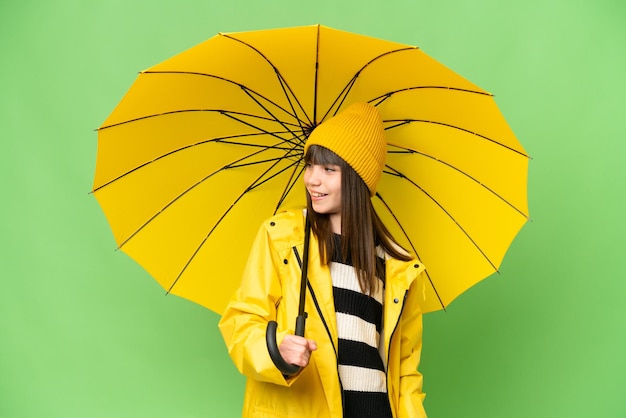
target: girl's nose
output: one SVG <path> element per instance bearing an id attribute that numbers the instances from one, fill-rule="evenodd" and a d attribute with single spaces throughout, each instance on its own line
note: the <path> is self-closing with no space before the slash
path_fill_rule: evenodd
<path id="1" fill-rule="evenodd" d="M 311 165 L 305 170 L 304 179 L 305 183 L 308 185 L 319 185 L 320 183 L 320 167 L 315 165 Z"/>

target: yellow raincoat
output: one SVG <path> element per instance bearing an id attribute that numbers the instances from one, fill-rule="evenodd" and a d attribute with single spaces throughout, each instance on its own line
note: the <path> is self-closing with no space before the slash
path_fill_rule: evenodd
<path id="1" fill-rule="evenodd" d="M 303 252 L 304 230 L 304 218 L 301 211 L 291 211 L 278 214 L 265 222 L 260 229 L 250 254 L 241 285 L 230 301 L 219 324 L 220 329 L 231 357 L 238 370 L 248 378 L 243 408 L 243 417 L 333 418 L 342 417 L 342 395 L 337 366 L 337 333 L 331 277 L 328 266 L 321 264 L 317 241 L 311 233 L 309 256 L 309 286 L 306 297 L 307 319 L 305 337 L 316 341 L 318 349 L 312 353 L 308 366 L 292 377 L 285 378 L 274 365 L 268 353 L 265 337 L 268 320 L 278 321 L 277 340 L 279 344 L 287 333 L 293 333 L 298 312 L 300 277 L 300 260 Z M 388 395 L 395 418 L 416 418 L 427 417 L 423 408 L 422 377 L 417 370 L 421 353 L 422 319 L 420 304 L 423 289 L 424 267 L 417 261 L 405 262 L 387 258 L 383 321 L 384 359 L 387 363 Z"/>

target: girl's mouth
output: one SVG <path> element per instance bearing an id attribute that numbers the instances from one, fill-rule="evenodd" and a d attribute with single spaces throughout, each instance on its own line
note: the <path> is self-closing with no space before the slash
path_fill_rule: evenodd
<path id="1" fill-rule="evenodd" d="M 324 193 L 310 192 L 309 193 L 311 198 L 314 199 L 320 199 L 328 195 Z"/>

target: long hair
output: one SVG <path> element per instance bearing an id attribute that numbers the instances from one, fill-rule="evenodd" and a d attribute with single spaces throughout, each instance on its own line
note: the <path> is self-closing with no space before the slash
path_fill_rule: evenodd
<path id="1" fill-rule="evenodd" d="M 353 169 L 341 158 L 330 150 L 318 145 L 310 145 L 304 158 L 306 164 L 325 165 L 338 165 L 341 170 L 341 233 L 342 237 L 340 249 L 335 249 L 335 241 L 328 215 L 316 213 L 313 209 L 310 197 L 307 192 L 307 211 L 311 224 L 312 231 L 318 239 L 320 256 L 323 263 L 328 264 L 332 261 L 333 254 L 338 250 L 345 261 L 350 259 L 356 271 L 361 289 L 365 294 L 371 294 L 375 291 L 378 282 L 376 277 L 384 278 L 382 268 L 376 253 L 376 246 L 380 245 L 385 252 L 394 258 L 408 262 L 412 257 L 402 248 L 395 241 L 377 214 L 372 204 L 370 192 L 365 183 Z"/>

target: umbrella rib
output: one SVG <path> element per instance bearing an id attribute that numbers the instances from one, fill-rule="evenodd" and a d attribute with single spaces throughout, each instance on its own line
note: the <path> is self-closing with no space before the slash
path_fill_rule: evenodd
<path id="1" fill-rule="evenodd" d="M 409 235 L 399 220 L 394 212 L 379 192 L 376 192 L 376 196 L 382 203 L 393 218 L 396 223 L 409 243 L 413 251 L 419 260 L 420 256 L 411 239 Z M 431 286 L 435 293 L 440 304 L 445 311 L 446 306 L 439 294 L 435 285 L 432 280 L 427 270 L 426 274 Z"/>
<path id="2" fill-rule="evenodd" d="M 524 212 L 502 196 L 488 186 L 466 172 L 447 162 L 425 153 L 405 147 L 389 144 L 390 145 L 404 150 L 406 151 L 388 151 L 388 153 L 393 154 L 402 153 L 417 154 L 430 159 L 446 166 L 454 170 L 473 181 L 506 204 L 512 209 L 528 220 L 530 218 Z M 394 173 L 389 173 L 387 174 L 398 175 Z M 406 178 L 403 174 L 400 176 Z"/>
<path id="3" fill-rule="evenodd" d="M 335 110 L 334 115 L 338 112 L 344 102 L 351 91 L 357 79 L 364 70 L 370 65 L 377 60 L 382 58 L 388 55 L 405 51 L 415 50 L 420 49 L 417 47 L 410 46 L 402 48 L 385 52 L 373 58 L 362 66 L 353 76 L 350 80 L 337 96 L 326 112 L 321 120 L 323 120 L 330 114 L 332 110 L 339 101 L 339 104 Z"/>
<path id="4" fill-rule="evenodd" d="M 299 124 L 301 130 L 304 131 L 306 127 L 313 125 L 313 123 L 310 119 L 308 115 L 304 110 L 301 104 L 287 83 L 285 79 L 279 71 L 275 69 L 278 80 L 285 96 L 292 110 L 293 114 L 298 114 L 294 106 L 291 96 L 295 99 L 306 118 L 307 118 L 308 124 L 303 124 L 303 122 L 300 118 L 296 118 Z"/>
<path id="5" fill-rule="evenodd" d="M 278 145 L 266 146 L 255 144 L 249 144 L 241 142 L 228 141 L 228 139 L 267 135 L 267 132 L 260 132 L 256 133 L 229 136 L 205 140 L 176 149 L 170 151 L 140 165 L 93 189 L 90 193 L 93 193 L 113 183 L 134 172 L 160 160 L 182 151 L 198 146 L 215 142 L 252 147 L 262 148 L 262 150 L 271 149 L 284 149 Z M 248 158 L 249 156 L 243 157 Z"/>
<path id="6" fill-rule="evenodd" d="M 388 120 L 384 120 L 384 122 L 391 122 L 396 124 L 386 127 L 385 130 L 388 130 L 402 126 L 406 124 L 415 123 L 424 123 L 437 125 L 462 131 L 471 134 L 488 141 L 494 144 L 507 149 L 526 158 L 531 158 L 523 152 L 504 144 L 486 136 L 468 129 L 451 124 L 435 121 L 430 120 L 414 119 L 390 119 Z M 409 149 L 407 149 L 407 150 L 414 151 Z"/>
<path id="7" fill-rule="evenodd" d="M 298 170 L 299 164 L 292 164 L 293 170 L 288 180 L 281 196 L 278 200 L 276 206 L 274 210 L 274 214 L 282 204 L 289 194 L 292 191 L 304 169 L 303 165 L 298 174 Z M 299 162 L 302 160 L 298 161 Z"/>
<path id="8" fill-rule="evenodd" d="M 316 44 L 315 67 L 314 88 L 313 119 L 316 125 L 318 123 L 317 116 L 318 91 L 319 73 L 319 53 L 321 33 L 320 32 L 321 27 L 318 23 L 317 27 L 316 38 Z"/>
<path id="9" fill-rule="evenodd" d="M 241 115 L 268 121 L 275 121 L 277 120 L 261 116 L 240 112 L 236 112 L 223 109 L 178 109 L 164 112 L 146 115 L 124 121 L 101 127 L 97 129 L 99 131 L 116 127 L 122 125 L 162 116 L 167 116 L 180 113 L 207 112 L 205 113 L 219 113 L 225 115 L 228 113 Z M 283 122 L 283 123 L 295 126 L 294 124 Z"/>
<path id="10" fill-rule="evenodd" d="M 386 164 L 385 166 L 393 172 L 384 171 L 388 174 L 396 176 L 404 179 L 410 182 L 414 186 L 416 187 L 423 193 L 443 211 L 455 224 L 458 228 L 468 239 L 474 246 L 483 256 L 487 262 L 491 265 L 495 272 L 499 270 L 495 265 L 471 236 L 454 217 L 451 213 L 446 210 L 444 206 L 440 203 L 431 195 L 423 188 L 411 179 L 404 174 L 390 166 Z"/>
<path id="11" fill-rule="evenodd" d="M 336 108 L 333 113 L 334 117 L 339 111 L 339 110 L 347 98 L 350 91 L 356 82 L 357 78 L 358 78 L 358 74 L 353 77 L 337 96 L 327 111 L 324 115 L 322 119 L 323 120 L 331 113 L 332 109 L 336 106 Z"/>
<path id="12" fill-rule="evenodd" d="M 235 115 L 240 115 L 249 116 L 244 114 L 234 112 L 230 112 L 224 111 L 223 114 L 228 117 L 250 127 L 257 129 L 262 132 L 276 137 L 280 139 L 285 142 L 298 146 L 298 145 L 303 146 L 301 140 L 296 143 L 292 140 L 286 139 L 271 132 L 261 128 L 257 126 L 234 116 Z M 292 135 L 294 139 L 298 139 L 301 137 L 284 125 L 285 124 L 277 119 L 273 120 L 279 123 L 289 131 L 287 132 Z M 270 118 L 266 120 L 271 120 Z"/>
<path id="13" fill-rule="evenodd" d="M 285 157 L 265 159 L 266 160 L 260 160 L 251 162 L 236 164 L 230 164 L 226 166 L 223 167 L 223 169 L 227 169 L 240 168 L 256 165 L 272 162 L 277 162 L 284 159 L 288 158 L 288 156 L 285 156 Z M 263 183 L 256 184 L 253 188 L 257 187 Z M 280 174 L 283 170 L 281 170 L 276 174 Z M 296 154 L 292 154 L 297 157 L 297 152 Z"/>
<path id="14" fill-rule="evenodd" d="M 420 50 L 418 47 L 410 46 L 408 47 L 402 48 L 385 52 L 373 58 L 362 66 L 354 75 L 352 78 L 341 91 L 329 108 L 323 118 L 325 118 L 339 102 L 335 114 L 338 112 L 350 93 L 358 78 L 372 63 L 389 55 L 403 52 Z M 416 89 L 443 89 L 461 91 L 477 94 L 492 96 L 494 96 L 487 92 L 465 89 L 447 86 L 414 86 L 389 92 L 367 101 L 375 106 L 379 105 L 393 95 L 399 92 Z"/>
<path id="15" fill-rule="evenodd" d="M 288 101 L 294 112 L 294 118 L 297 118 L 295 110 L 291 98 L 292 96 L 300 109 L 306 117 L 309 124 L 313 124 L 308 114 L 291 88 L 278 69 L 269 58 L 258 49 L 252 45 L 233 36 L 226 34 L 219 34 L 226 38 L 240 43 L 253 50 L 269 64 L 277 76 L 278 79 L 285 94 L 285 97 Z M 286 87 L 289 93 L 285 92 L 285 87 Z"/>
<path id="16" fill-rule="evenodd" d="M 258 187 L 276 176 L 293 165 L 293 164 L 281 170 L 260 182 L 278 163 L 284 159 L 284 157 L 280 158 L 277 158 L 275 162 L 252 182 L 233 202 L 212 227 L 208 233 L 201 242 L 187 261 L 177 276 L 172 283 L 167 291 L 168 295 L 171 292 L 189 266 L 215 230 L 218 227 L 228 214 L 243 197 L 250 191 Z M 298 165 L 299 161 L 293 163 Z"/>
<path id="17" fill-rule="evenodd" d="M 270 175 L 270 176 L 259 182 L 256 182 L 247 189 L 249 191 L 259 187 L 269 181 L 275 178 L 283 172 L 294 166 L 296 166 L 297 167 L 300 162 L 298 159 L 297 161 L 293 161 L 291 164 L 284 168 Z M 287 157 L 282 157 L 276 159 L 274 166 L 279 162 Z M 272 160 L 268 160 L 267 162 L 271 161 Z M 262 174 L 265 175 L 266 173 Z M 260 180 L 260 177 L 259 179 L 256 180 Z"/>
<path id="18" fill-rule="evenodd" d="M 392 96 L 398 93 L 415 90 L 424 89 L 437 89 L 455 91 L 461 92 L 481 95 L 490 97 L 494 97 L 493 94 L 483 91 L 474 90 L 456 87 L 435 85 L 422 85 L 420 86 L 413 86 L 407 87 L 400 89 L 387 92 L 378 96 L 374 98 L 369 101 L 370 103 L 377 102 L 373 105 L 378 106 L 383 102 L 387 100 Z"/>
<path id="19" fill-rule="evenodd" d="M 207 180 L 221 171 L 238 167 L 236 164 L 247 159 L 266 151 L 266 149 L 261 149 L 238 159 L 216 170 L 199 180 L 197 182 L 190 186 L 175 197 L 152 216 L 119 244 L 118 249 L 120 249 L 135 236 L 161 214 L 176 202 L 188 193 Z M 275 163 L 269 170 L 275 166 L 282 158 L 277 158 Z M 250 190 L 251 188 L 258 179 L 253 182 L 254 183 L 245 190 Z M 259 163 L 264 163 L 272 160 L 271 159 L 258 162 Z M 261 177 L 265 175 L 265 173 L 261 175 Z M 290 152 L 294 149 L 292 148 L 289 152 Z"/>
<path id="20" fill-rule="evenodd" d="M 140 75 L 152 75 L 175 74 L 198 76 L 213 78 L 236 85 L 246 92 L 248 96 L 252 98 L 248 92 L 250 92 L 281 110 L 298 121 L 301 127 L 302 124 L 292 106 L 292 114 L 290 112 L 267 97 L 244 85 L 235 81 L 219 76 L 210 74 L 186 71 L 154 71 L 148 70 L 141 73 Z M 169 111 L 157 114 L 140 117 L 99 128 L 100 129 L 104 129 L 125 123 L 132 122 L 146 118 L 164 115 L 178 112 L 176 111 Z M 275 117 L 274 117 L 270 120 L 281 121 Z M 261 107 L 267 111 L 267 107 L 263 106 Z M 258 104 L 260 103 L 255 99 L 253 99 Z"/>
<path id="21" fill-rule="evenodd" d="M 297 168 L 302 160 L 302 155 L 295 145 L 292 149 L 286 149 L 285 155 L 279 158 L 270 159 L 248 163 L 233 165 L 229 165 L 227 168 L 231 169 L 275 161 L 275 164 L 270 169 L 272 168 L 281 161 L 285 159 L 293 159 L 292 163 L 286 167 L 274 173 L 260 182 L 257 181 L 264 176 L 269 170 L 253 183 L 247 190 L 252 190 L 277 177 L 285 171 L 293 167 L 294 168 L 287 182 L 287 184 L 283 192 L 276 205 L 274 213 L 284 201 L 284 200 L 293 188 L 303 169 L 301 169 L 299 174 L 294 176 L 297 171 Z M 286 148 L 278 148 L 282 150 Z"/>
<path id="22" fill-rule="evenodd" d="M 295 135 L 291 129 L 287 125 L 287 123 L 281 120 L 276 116 L 263 104 L 255 98 L 252 91 L 244 87 L 242 89 L 245 93 L 247 95 L 262 109 L 271 116 L 271 119 L 281 125 L 291 133 Z M 301 131 L 304 131 L 304 127 L 301 120 L 298 118 L 295 119 L 298 121 L 298 126 Z M 291 107 L 294 114 L 296 113 L 292 103 L 288 98 Z M 282 81 L 280 86 L 283 86 L 283 92 L 284 88 Z"/>
<path id="23" fill-rule="evenodd" d="M 284 201 L 293 188 L 302 171 L 301 169 L 300 174 L 294 176 L 300 163 L 302 160 L 302 154 L 299 149 L 299 143 L 284 141 L 293 145 L 293 148 L 279 147 L 273 147 L 277 149 L 285 150 L 285 155 L 275 161 L 278 162 L 283 159 L 294 159 L 294 163 L 274 174 L 262 182 L 255 185 L 253 188 L 257 187 L 277 176 L 291 167 L 294 167 L 294 171 L 291 174 L 287 182 L 287 184 L 282 194 L 277 203 L 274 213 Z M 269 160 L 258 161 L 242 164 L 232 165 L 227 168 L 236 168 L 267 162 L 273 161 L 276 159 L 267 159 Z"/>

